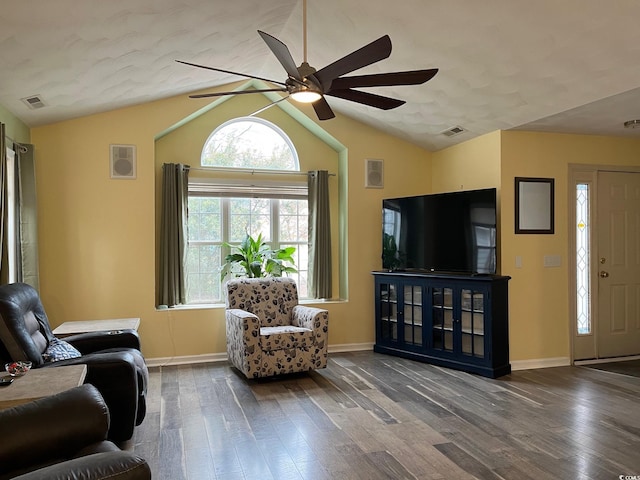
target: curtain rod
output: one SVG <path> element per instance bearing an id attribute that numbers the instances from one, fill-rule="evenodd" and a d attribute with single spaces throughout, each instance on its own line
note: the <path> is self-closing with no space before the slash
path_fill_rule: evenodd
<path id="1" fill-rule="evenodd" d="M 189 167 L 189 170 L 215 172 L 237 173 L 252 174 L 252 175 L 257 173 L 262 174 L 279 175 L 302 176 L 308 176 L 311 172 L 276 171 L 272 170 L 264 169 L 242 169 L 244 168 L 234 169 L 231 172 L 228 168 L 210 167 Z M 329 176 L 335 176 L 335 173 L 329 173 Z"/>
<path id="2" fill-rule="evenodd" d="M 26 153 L 29 151 L 28 150 L 24 145 L 19 142 L 17 142 L 9 136 L 5 134 L 5 139 L 7 140 L 14 145 L 16 145 L 20 148 L 20 152 L 22 153 Z"/>

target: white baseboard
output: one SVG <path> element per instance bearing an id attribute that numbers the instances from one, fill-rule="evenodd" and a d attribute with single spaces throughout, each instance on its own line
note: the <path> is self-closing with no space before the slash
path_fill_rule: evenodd
<path id="1" fill-rule="evenodd" d="M 373 350 L 373 343 L 361 343 L 357 344 L 349 344 L 331 345 L 327 348 L 329 353 L 339 353 L 359 351 L 369 351 Z"/>
<path id="2" fill-rule="evenodd" d="M 221 353 L 184 356 L 162 357 L 146 359 L 147 367 L 153 367 L 194 364 L 227 361 L 227 353 Z M 511 361 L 512 371 L 567 366 L 571 364 L 569 357 L 558 357 L 554 358 L 549 358 L 515 361 Z M 360 351 L 371 351 L 373 348 L 373 343 L 360 343 L 356 344 L 348 344 L 332 345 L 328 348 L 329 353 L 340 353 Z"/>
<path id="3" fill-rule="evenodd" d="M 154 367 L 180 365 L 226 361 L 228 358 L 226 352 L 220 353 L 185 356 L 162 357 L 146 359 L 147 367 Z M 340 353 L 356 351 L 369 351 L 373 349 L 373 343 L 363 343 L 359 344 L 345 344 L 328 346 L 328 353 Z"/>
<path id="4" fill-rule="evenodd" d="M 224 353 L 209 354 L 185 356 L 162 357 L 146 359 L 147 367 L 155 367 L 192 364 L 216 362 L 227 360 L 227 355 L 225 351 Z"/>
<path id="5" fill-rule="evenodd" d="M 546 368 L 554 367 L 567 366 L 571 365 L 570 357 L 556 357 L 554 358 L 548 358 L 525 360 L 516 360 L 509 362 L 511 363 L 512 371 L 523 370 Z"/>

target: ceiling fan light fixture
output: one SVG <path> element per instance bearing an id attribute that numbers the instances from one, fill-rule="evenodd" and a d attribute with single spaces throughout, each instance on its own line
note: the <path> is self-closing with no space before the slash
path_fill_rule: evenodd
<path id="1" fill-rule="evenodd" d="M 307 86 L 299 85 L 294 88 L 290 95 L 295 101 L 302 103 L 312 103 L 319 100 L 323 97 L 320 92 L 311 88 Z"/>
<path id="2" fill-rule="evenodd" d="M 627 128 L 640 128 L 640 119 L 634 119 L 636 120 L 631 120 L 624 122 L 624 127 Z"/>

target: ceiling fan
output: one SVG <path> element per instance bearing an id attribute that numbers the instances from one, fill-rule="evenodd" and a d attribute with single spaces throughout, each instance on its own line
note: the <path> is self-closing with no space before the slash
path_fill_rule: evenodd
<path id="1" fill-rule="evenodd" d="M 297 67 L 287 46 L 276 38 L 258 29 L 259 34 L 286 71 L 287 79 L 282 82 L 208 66 L 177 60 L 177 62 L 196 67 L 269 82 L 281 86 L 276 88 L 259 89 L 240 91 L 221 92 L 190 95 L 190 98 L 202 98 L 231 95 L 268 92 L 287 92 L 288 96 L 299 102 L 311 103 L 319 120 L 326 120 L 336 117 L 324 96 L 332 96 L 385 110 L 396 108 L 407 102 L 358 90 L 353 88 L 422 84 L 434 77 L 439 69 L 429 69 L 354 76 L 342 76 L 382 60 L 390 56 L 392 47 L 390 37 L 386 35 L 318 70 L 307 63 L 306 18 L 306 0 L 303 0 L 303 41 L 304 59 L 301 65 Z"/>

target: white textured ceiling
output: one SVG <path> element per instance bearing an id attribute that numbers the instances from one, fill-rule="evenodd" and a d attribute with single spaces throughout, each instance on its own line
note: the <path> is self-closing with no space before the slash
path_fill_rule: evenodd
<path id="1" fill-rule="evenodd" d="M 331 97 L 327 99 L 338 115 L 348 115 L 435 151 L 494 130 L 518 128 L 548 131 L 640 137 L 640 129 L 623 129 L 623 121 L 640 117 L 640 0 L 375 0 L 308 0 L 308 61 L 318 69 L 387 33 L 394 44 L 391 57 L 354 74 L 439 67 L 438 75 L 424 85 L 368 89 L 377 93 L 407 100 L 406 104 L 392 111 L 383 111 Z M 296 63 L 302 62 L 302 0 L 24 0 L 0 2 L 0 103 L 31 127 L 234 82 L 239 77 L 191 68 L 174 62 L 178 59 L 284 81 L 285 72 L 255 31 L 261 29 L 287 43 Z M 39 94 L 47 107 L 31 111 L 19 99 Z M 440 132 L 454 126 L 462 126 L 467 132 L 449 139 Z"/>

